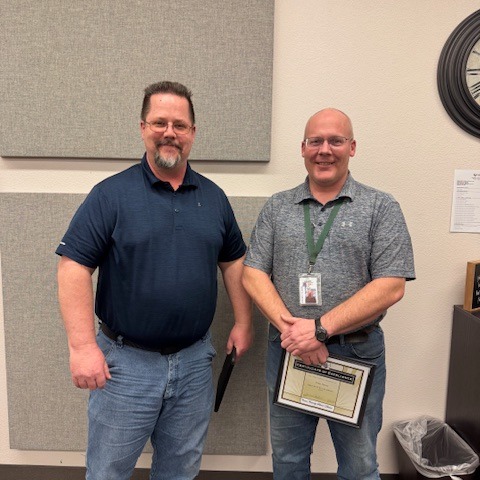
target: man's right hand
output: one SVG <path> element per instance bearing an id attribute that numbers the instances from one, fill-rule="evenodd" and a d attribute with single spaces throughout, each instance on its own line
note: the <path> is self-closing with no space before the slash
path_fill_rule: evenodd
<path id="1" fill-rule="evenodd" d="M 328 351 L 327 346 L 323 343 L 318 343 L 318 348 L 314 350 L 306 352 L 300 355 L 300 357 L 305 364 L 310 365 L 321 365 L 327 362 L 328 356 Z"/>
<path id="2" fill-rule="evenodd" d="M 104 355 L 96 343 L 84 345 L 80 347 L 71 348 L 70 353 L 70 369 L 74 385 L 79 388 L 93 390 L 104 387 L 106 383 L 111 377 Z"/>

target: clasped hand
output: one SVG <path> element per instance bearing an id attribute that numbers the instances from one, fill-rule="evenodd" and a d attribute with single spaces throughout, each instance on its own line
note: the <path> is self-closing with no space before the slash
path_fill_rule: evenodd
<path id="1" fill-rule="evenodd" d="M 293 355 L 301 358 L 304 363 L 309 364 L 323 364 L 327 361 L 328 355 L 328 350 L 324 343 L 319 342 L 315 336 L 315 325 L 313 320 L 289 316 L 281 314 L 281 318 L 287 325 L 281 336 L 281 346 Z"/>

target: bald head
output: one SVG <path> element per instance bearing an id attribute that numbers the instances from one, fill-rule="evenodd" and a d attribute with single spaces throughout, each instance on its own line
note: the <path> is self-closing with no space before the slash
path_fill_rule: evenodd
<path id="1" fill-rule="evenodd" d="M 316 128 L 320 125 L 326 128 L 335 125 L 343 131 L 342 135 L 348 138 L 353 138 L 353 127 L 350 118 L 343 112 L 334 108 L 325 108 L 312 115 L 306 124 L 304 138 L 312 137 L 312 130 Z"/>

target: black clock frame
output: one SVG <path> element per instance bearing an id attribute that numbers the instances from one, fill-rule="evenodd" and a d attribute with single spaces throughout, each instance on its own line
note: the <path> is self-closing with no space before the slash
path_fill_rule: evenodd
<path id="1" fill-rule="evenodd" d="M 441 100 L 445 109 L 455 123 L 470 134 L 480 138 L 480 107 L 471 96 L 465 77 L 466 67 L 468 57 L 473 47 L 480 38 L 480 9 L 461 22 L 450 35 L 443 48 L 439 59 L 437 73 L 437 85 Z"/>

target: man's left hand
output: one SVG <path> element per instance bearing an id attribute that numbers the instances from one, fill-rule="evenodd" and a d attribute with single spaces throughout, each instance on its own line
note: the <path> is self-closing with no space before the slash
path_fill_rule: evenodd
<path id="1" fill-rule="evenodd" d="M 313 351 L 318 349 L 320 345 L 315 336 L 315 324 L 313 319 L 307 319 L 283 315 L 281 315 L 282 320 L 288 325 L 286 327 L 281 335 L 281 346 L 290 353 L 296 356 L 301 356 L 307 352 Z"/>
<path id="2" fill-rule="evenodd" d="M 236 359 L 240 359 L 251 346 L 253 342 L 254 332 L 252 323 L 245 324 L 239 323 L 235 323 L 230 333 L 227 343 L 227 353 L 231 352 L 235 345 L 236 351 Z"/>

